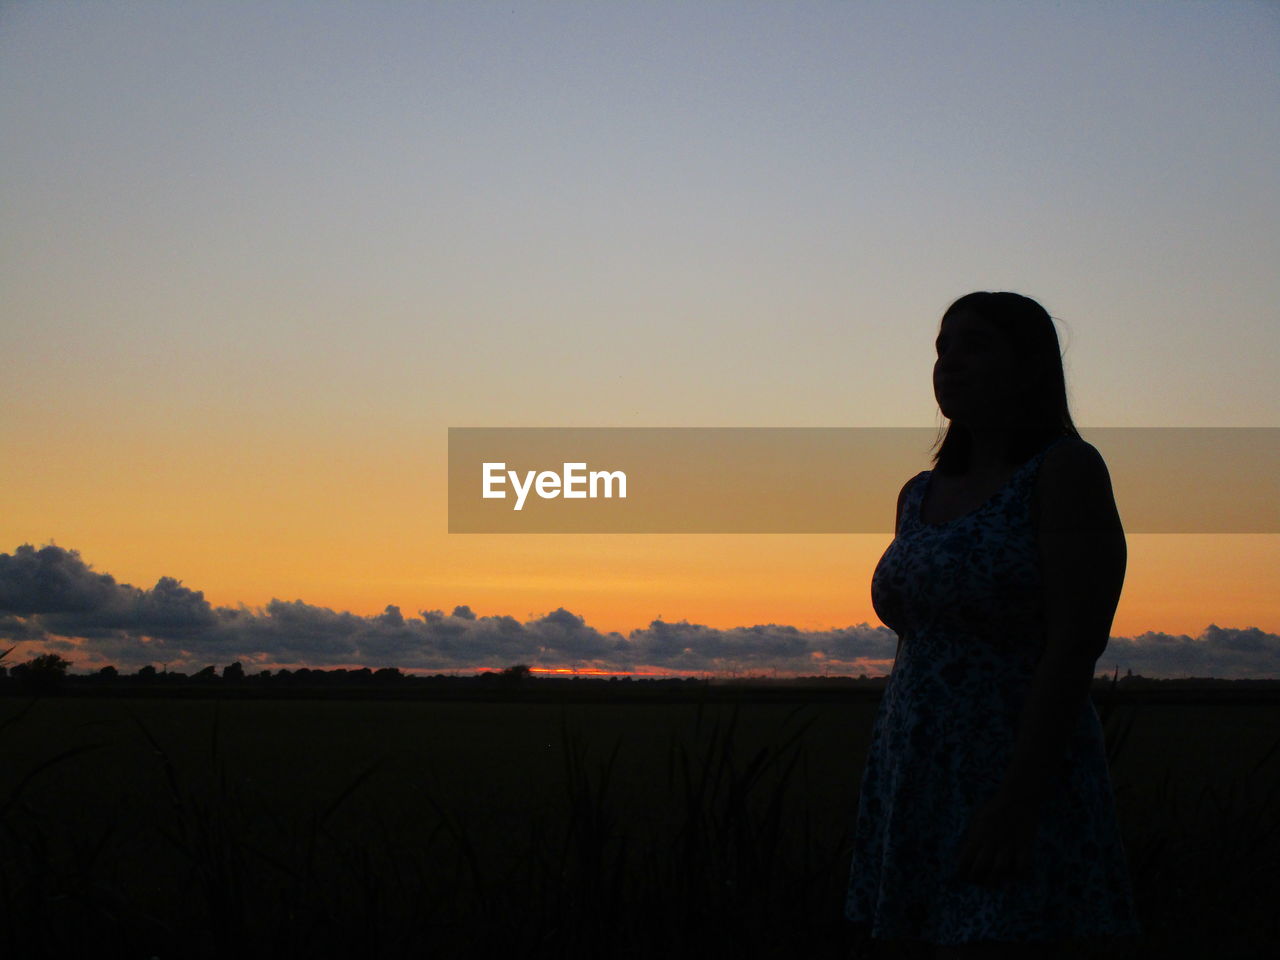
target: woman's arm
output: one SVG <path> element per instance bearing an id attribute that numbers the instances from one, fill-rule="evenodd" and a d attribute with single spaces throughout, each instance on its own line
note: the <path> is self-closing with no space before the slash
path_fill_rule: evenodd
<path id="1" fill-rule="evenodd" d="M 1061 443 L 1045 459 L 1038 478 L 1034 513 L 1043 580 L 1047 641 L 1020 716 L 1012 758 L 997 792 L 975 812 L 957 857 L 956 876 L 988 885 L 1028 872 L 1040 808 L 1053 775 L 1064 762 L 1067 743 L 1088 696 L 1096 660 L 1105 648 L 1124 579 L 1128 551 L 1104 461 L 1092 446 L 1082 441 Z"/>
<path id="2" fill-rule="evenodd" d="M 1019 724 L 1012 760 L 999 790 L 1003 795 L 1022 800 L 1040 801 L 1052 775 L 1063 762 L 1068 741 L 1088 697 L 1096 663 L 1106 646 L 1123 585 L 1127 559 L 1126 543 L 1105 463 L 1095 448 L 1083 441 L 1062 443 L 1044 459 L 1037 484 L 1035 522 L 1043 581 L 1046 630 L 1045 644 Z"/>

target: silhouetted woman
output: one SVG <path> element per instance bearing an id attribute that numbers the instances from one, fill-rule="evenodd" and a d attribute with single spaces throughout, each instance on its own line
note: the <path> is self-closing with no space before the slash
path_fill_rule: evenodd
<path id="1" fill-rule="evenodd" d="M 1037 302 L 1017 294 L 978 292 L 961 297 L 945 311 L 936 342 L 934 391 L 943 415 L 950 421 L 931 469 L 906 482 L 898 497 L 895 537 L 872 575 L 872 600 L 878 615 L 899 637 L 894 665 L 879 707 L 861 785 L 845 914 L 867 938 L 913 943 L 924 957 L 1048 957 L 1073 939 L 1140 933 L 1116 817 L 1101 724 L 1088 694 L 1097 659 L 1105 648 L 1124 579 L 1127 550 L 1105 463 L 1096 449 L 1079 437 L 1070 417 L 1058 341 L 1051 318 Z"/>

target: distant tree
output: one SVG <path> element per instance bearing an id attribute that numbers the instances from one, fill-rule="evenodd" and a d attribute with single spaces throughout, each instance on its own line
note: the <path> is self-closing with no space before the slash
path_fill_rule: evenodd
<path id="1" fill-rule="evenodd" d="M 500 673 L 500 677 L 506 681 L 515 683 L 528 679 L 531 674 L 531 669 L 529 665 L 521 663 L 510 666 L 504 669 Z"/>
<path id="2" fill-rule="evenodd" d="M 402 680 L 403 676 L 398 668 L 392 667 L 385 667 L 374 671 L 373 676 L 374 682 L 381 683 L 396 682 Z"/>
<path id="3" fill-rule="evenodd" d="M 157 669 L 152 665 L 148 664 L 140 668 L 136 675 L 141 680 L 146 681 L 150 681 L 155 679 L 157 675 Z"/>
<path id="4" fill-rule="evenodd" d="M 118 676 L 118 670 L 112 665 L 105 665 L 97 672 L 95 676 L 103 680 L 115 680 Z"/>
<path id="5" fill-rule="evenodd" d="M 245 673 L 242 665 L 238 660 L 224 668 L 222 675 L 223 680 L 237 683 L 242 682 L 245 678 Z"/>
<path id="6" fill-rule="evenodd" d="M 197 672 L 192 679 L 199 682 L 207 682 L 217 679 L 217 669 L 215 665 L 209 665 Z"/>
<path id="7" fill-rule="evenodd" d="M 22 686 L 34 692 L 45 693 L 54 691 L 64 682 L 67 667 L 72 664 L 56 654 L 46 653 L 14 667 L 11 672 L 13 677 L 19 681 Z"/>

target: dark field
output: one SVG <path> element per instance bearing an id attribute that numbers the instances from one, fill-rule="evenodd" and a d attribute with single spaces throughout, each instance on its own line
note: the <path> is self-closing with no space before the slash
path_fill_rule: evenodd
<path id="1" fill-rule="evenodd" d="M 645 702 L 588 703 L 385 700 L 8 697 L 1 699 L 0 949 L 5 957 L 598 957 L 699 956 L 848 958 L 855 946 L 840 915 L 859 777 L 876 704 L 875 698 L 817 698 L 809 703 Z M 1280 940 L 1275 908 L 1280 857 L 1280 706 L 1263 703 L 1129 703 L 1099 704 L 1113 752 L 1112 773 L 1145 936 L 1139 944 L 1081 945 L 1080 956 L 1253 958 Z"/>

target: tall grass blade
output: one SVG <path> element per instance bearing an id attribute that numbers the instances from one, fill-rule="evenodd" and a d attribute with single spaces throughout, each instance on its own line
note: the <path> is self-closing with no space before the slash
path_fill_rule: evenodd
<path id="1" fill-rule="evenodd" d="M 77 756 L 102 748 L 106 744 L 96 743 L 76 745 L 66 749 L 54 756 L 38 763 L 24 775 L 22 779 L 18 782 L 0 807 L 0 820 L 4 817 L 19 798 L 31 781 L 41 773 L 55 765 Z"/>

